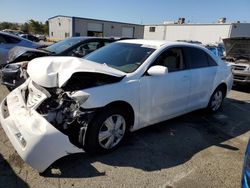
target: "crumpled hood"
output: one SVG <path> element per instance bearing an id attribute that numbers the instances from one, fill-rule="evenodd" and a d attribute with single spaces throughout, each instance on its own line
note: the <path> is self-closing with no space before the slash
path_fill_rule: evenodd
<path id="1" fill-rule="evenodd" d="M 42 56 L 49 55 L 50 53 L 43 50 L 42 50 L 31 48 L 19 46 L 17 46 L 13 48 L 9 51 L 8 56 L 8 63 L 13 63 L 18 61 L 18 58 L 27 53 L 30 53 L 26 55 L 31 56 L 31 52 L 34 56 L 36 54 L 38 56 Z M 28 58 L 27 60 L 29 60 Z"/>
<path id="2" fill-rule="evenodd" d="M 231 38 L 223 39 L 223 44 L 224 42 L 227 57 L 239 58 L 240 57 L 250 58 L 250 38 L 246 38 L 238 37 L 236 38 Z"/>
<path id="3" fill-rule="evenodd" d="M 27 71 L 31 79 L 38 84 L 44 87 L 52 88 L 53 87 L 62 87 L 69 79 L 74 73 L 85 72 L 89 73 L 100 73 L 116 77 L 122 77 L 126 75 L 126 73 L 110 67 L 105 64 L 101 64 L 97 63 L 87 60 L 79 58 L 73 57 L 42 57 L 40 58 L 36 58 L 29 62 L 28 66 Z M 93 74 L 94 78 L 95 74 Z"/>

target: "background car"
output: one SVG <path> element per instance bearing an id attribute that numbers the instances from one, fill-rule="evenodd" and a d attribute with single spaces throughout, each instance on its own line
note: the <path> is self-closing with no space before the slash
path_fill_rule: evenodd
<path id="1" fill-rule="evenodd" d="M 23 38 L 27 39 L 34 42 L 38 42 L 41 40 L 39 38 L 33 35 L 29 34 L 20 34 L 19 36 Z"/>
<path id="2" fill-rule="evenodd" d="M 15 35 L 3 32 L 0 31 L 0 67 L 4 66 L 7 62 L 8 54 L 9 50 L 16 46 L 22 46 L 32 48 L 38 48 L 42 46 L 42 45 L 39 44 L 17 36 Z"/>
<path id="3" fill-rule="evenodd" d="M 225 49 L 223 44 L 219 44 L 217 45 L 213 44 L 209 44 L 204 46 L 211 51 L 215 56 L 222 58 L 225 54 Z"/>
<path id="4" fill-rule="evenodd" d="M 30 77 L 26 82 L 10 93 L 2 103 L 0 113 L 0 122 L 13 145 L 21 157 L 34 168 L 41 172 L 45 170 L 50 164 L 62 156 L 81 151 L 100 153 L 113 151 L 121 144 L 128 131 L 134 131 L 142 128 L 204 107 L 211 113 L 217 112 L 221 107 L 223 100 L 232 87 L 232 76 L 231 67 L 215 56 L 206 48 L 194 44 L 160 41 L 136 40 L 125 40 L 113 43 L 95 51 L 82 58 L 70 57 L 44 57 L 33 59 L 28 65 L 28 73 Z"/>
<path id="5" fill-rule="evenodd" d="M 185 42 L 193 44 L 202 45 L 202 42 L 198 41 L 190 40 L 177 40 L 177 42 Z"/>
<path id="6" fill-rule="evenodd" d="M 36 36 L 39 40 L 46 41 L 46 36 L 41 34 L 37 34 Z"/>
<path id="7" fill-rule="evenodd" d="M 1 83 L 7 86 L 8 89 L 11 90 L 15 88 L 24 82 L 28 76 L 26 73 L 26 67 L 28 62 L 34 58 L 45 56 L 71 56 L 82 57 L 110 43 L 114 42 L 114 39 L 109 38 L 87 37 L 73 37 L 61 41 L 51 45 L 45 48 L 35 49 L 28 48 L 22 47 L 16 47 L 10 50 L 8 58 L 8 64 L 2 70 L 2 78 Z M 17 62 L 23 62 L 21 63 L 15 63 Z"/>
<path id="8" fill-rule="evenodd" d="M 246 149 L 244 163 L 243 165 L 242 178 L 241 184 L 242 188 L 249 188 L 250 186 L 250 138 Z"/>
<path id="9" fill-rule="evenodd" d="M 225 60 L 231 65 L 234 77 L 234 84 L 250 84 L 250 38 L 240 37 L 234 37 L 236 38 L 231 38 L 223 39 L 224 45 L 225 45 L 226 55 Z"/>

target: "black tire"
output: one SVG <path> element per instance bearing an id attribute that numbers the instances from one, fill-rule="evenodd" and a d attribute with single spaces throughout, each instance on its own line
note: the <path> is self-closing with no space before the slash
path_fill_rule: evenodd
<path id="1" fill-rule="evenodd" d="M 224 99 L 225 97 L 225 89 L 224 91 L 223 87 L 218 87 L 213 93 L 210 98 L 209 104 L 208 104 L 207 108 L 208 112 L 212 113 L 216 113 L 221 107 Z"/>
<path id="2" fill-rule="evenodd" d="M 113 107 L 108 107 L 103 110 L 97 114 L 93 121 L 90 124 L 87 131 L 86 136 L 84 148 L 85 151 L 89 153 L 106 153 L 112 151 L 118 147 L 123 141 L 125 136 L 126 136 L 128 129 L 128 117 L 125 112 L 121 109 L 120 109 Z M 125 128 L 124 134 L 123 135 L 119 141 L 118 137 L 117 136 L 117 141 L 118 141 L 114 146 L 106 147 L 104 146 L 106 141 L 108 142 L 108 140 L 99 141 L 99 135 L 104 132 L 107 131 L 111 134 L 113 135 L 117 134 L 115 130 L 111 131 L 108 129 L 104 122 L 110 120 L 109 118 L 111 118 L 113 122 L 113 123 L 117 122 L 120 117 L 124 119 L 120 121 L 124 123 L 122 124 L 121 123 L 122 129 Z M 120 133 L 124 130 L 119 129 Z M 116 136 L 114 136 L 114 141 L 116 138 Z M 110 139 L 110 136 L 109 138 L 106 139 Z M 107 130 L 104 129 L 106 128 Z"/>

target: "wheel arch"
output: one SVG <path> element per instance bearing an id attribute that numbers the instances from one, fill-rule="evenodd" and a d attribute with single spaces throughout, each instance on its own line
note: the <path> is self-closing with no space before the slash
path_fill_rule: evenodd
<path id="1" fill-rule="evenodd" d="M 132 106 L 132 105 L 125 101 L 119 100 L 118 101 L 114 101 L 108 104 L 101 109 L 103 110 L 107 108 L 119 108 L 123 110 L 124 110 L 124 113 L 125 111 L 128 117 L 128 123 L 129 127 L 127 128 L 131 128 L 134 124 L 135 120 L 135 115 L 134 110 Z"/>
<path id="2" fill-rule="evenodd" d="M 223 97 L 225 97 L 227 93 L 227 84 L 224 82 L 221 83 L 216 87 L 214 89 L 211 93 L 209 97 L 209 99 L 206 106 L 208 107 L 208 106 L 210 102 L 211 98 L 216 90 L 219 88 L 222 88 L 223 93 Z"/>
<path id="3" fill-rule="evenodd" d="M 224 82 L 221 83 L 214 89 L 213 94 L 214 92 L 214 91 L 218 89 L 219 88 L 221 88 L 223 92 L 223 96 L 224 98 L 227 94 L 227 88 L 228 88 L 226 83 Z"/>

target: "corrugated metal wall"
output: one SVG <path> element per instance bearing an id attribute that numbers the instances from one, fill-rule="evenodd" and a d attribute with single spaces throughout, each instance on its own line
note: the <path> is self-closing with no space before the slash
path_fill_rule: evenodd
<path id="1" fill-rule="evenodd" d="M 49 33 L 50 38 L 55 39 L 63 39 L 67 37 L 78 36 L 87 36 L 89 31 L 95 30 L 97 32 L 102 32 L 102 36 L 107 37 L 126 37 L 143 38 L 144 32 L 144 25 L 130 24 L 117 22 L 89 19 L 74 17 L 61 16 L 57 16 L 50 19 L 49 20 Z M 128 31 L 132 31 L 129 34 Z"/>
<path id="2" fill-rule="evenodd" d="M 144 39 L 167 40 L 171 41 L 182 40 L 192 40 L 199 41 L 206 44 L 213 43 L 217 43 L 222 42 L 223 37 L 224 38 L 233 37 L 250 37 L 250 23 L 234 23 L 230 24 L 177 24 L 155 25 L 146 25 L 144 29 Z M 151 27 L 155 27 L 154 32 Z"/>

